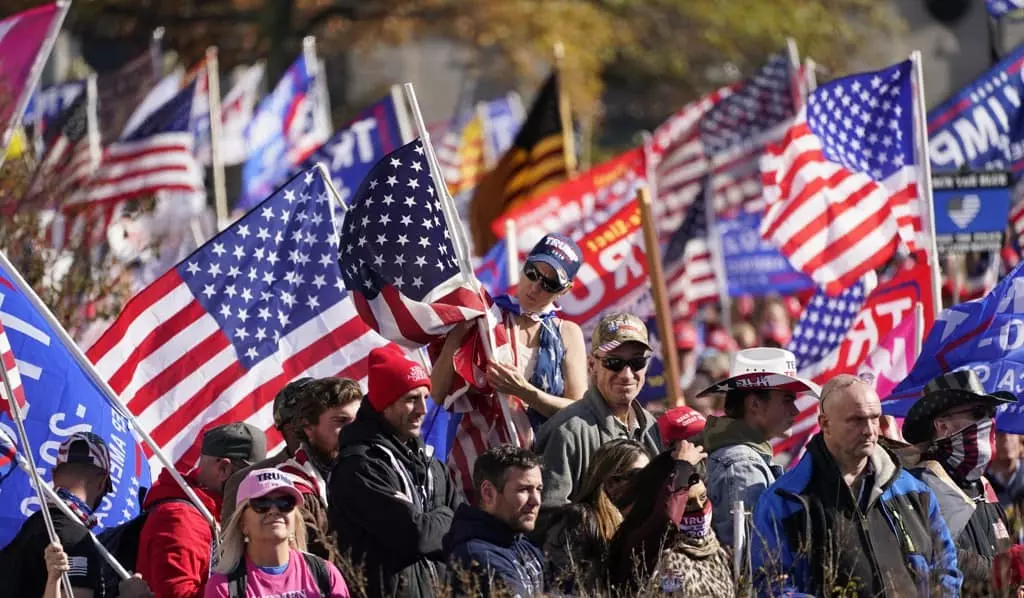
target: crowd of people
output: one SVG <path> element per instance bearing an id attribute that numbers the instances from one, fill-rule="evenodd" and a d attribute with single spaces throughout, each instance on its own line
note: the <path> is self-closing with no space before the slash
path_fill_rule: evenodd
<path id="1" fill-rule="evenodd" d="M 1024 560 L 1019 513 L 1024 500 L 1021 438 L 994 431 L 995 409 L 1014 397 L 987 393 L 971 371 L 948 372 L 929 384 L 904 420 L 900 441 L 880 434 L 881 402 L 870 381 L 842 374 L 821 386 L 797 376 L 794 356 L 782 347 L 784 301 L 765 308 L 764 345 L 694 354 L 685 342 L 678 347 L 695 366 L 686 405 L 656 415 L 638 401 L 654 351 L 644 321 L 629 313 L 604 314 L 587 342 L 579 327 L 558 317 L 556 300 L 569 289 L 580 265 L 581 251 L 567 236 L 548 235 L 528 255 L 514 295 L 495 298 L 513 339 L 514 364 L 491 363 L 487 374 L 493 388 L 520 401 L 527 441 L 481 447 L 467 474 L 438 458 L 421 438 L 429 396 L 444 396 L 454 380 L 453 355 L 468 327 L 456 327 L 435 356 L 432 371 L 390 347 L 370 352 L 366 396 L 355 381 L 337 378 L 295 380 L 276 393 L 273 423 L 285 439 L 285 449 L 268 457 L 264 432 L 243 422 L 206 430 L 198 465 L 184 477 L 219 524 L 214 528 L 166 470 L 140 499 L 142 514 L 121 528 L 118 556 L 134 575 L 123 582 L 113 575 L 89 532 L 93 512 L 110 489 L 111 454 L 99 436 L 73 433 L 59 449 L 52 484 L 70 511 L 49 507 L 60 545 L 50 545 L 41 512 L 32 515 L 0 557 L 0 569 L 11 596 L 61 596 L 60 575 L 67 574 L 75 596 L 235 597 L 394 596 L 800 596 L 1024 596 Z M 808 394 L 820 399 L 820 430 L 788 472 L 775 463 L 770 440 L 784 435 L 797 417 L 796 399 Z"/>

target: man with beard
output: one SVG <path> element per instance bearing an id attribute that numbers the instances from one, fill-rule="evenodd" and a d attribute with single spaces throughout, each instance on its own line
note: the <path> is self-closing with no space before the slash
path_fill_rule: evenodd
<path id="1" fill-rule="evenodd" d="M 904 440 L 922 448 L 922 461 L 910 472 L 929 486 L 936 496 L 942 514 L 957 547 L 957 558 L 964 577 L 963 596 L 986 596 L 990 594 L 994 556 L 1009 550 L 1013 543 L 1004 509 L 999 503 L 995 492 L 983 474 L 994 453 L 995 412 L 998 405 L 1016 402 L 1010 393 L 987 394 L 973 370 L 962 370 L 945 374 L 931 381 L 909 411 L 903 425 Z"/>
<path id="2" fill-rule="evenodd" d="M 524 536 L 535 528 L 541 500 L 542 479 L 539 459 L 529 451 L 508 445 L 499 445 L 489 449 L 479 456 L 474 465 L 473 477 L 478 507 L 463 503 L 456 512 L 449 532 L 444 539 L 444 549 L 455 572 L 453 579 L 453 595 L 493 596 L 509 594 L 524 598 L 543 593 L 543 554 Z M 465 582 L 471 583 L 477 587 L 467 587 Z"/>
<path id="3" fill-rule="evenodd" d="M 362 392 L 357 382 L 351 379 L 330 377 L 308 381 L 296 393 L 293 421 L 289 424 L 299 441 L 299 446 L 293 451 L 292 456 L 276 467 L 288 475 L 304 497 L 299 510 L 306 526 L 309 551 L 340 566 L 341 560 L 331 535 L 327 511 L 327 486 L 330 474 L 338 458 L 339 432 L 354 420 L 362 398 Z"/>

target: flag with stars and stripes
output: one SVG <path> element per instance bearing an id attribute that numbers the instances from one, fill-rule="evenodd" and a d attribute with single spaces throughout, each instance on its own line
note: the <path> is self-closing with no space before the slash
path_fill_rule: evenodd
<path id="1" fill-rule="evenodd" d="M 22 414 L 27 406 L 24 390 L 13 351 L 10 343 L 2 324 L 0 322 L 0 364 L 3 368 L 5 373 L 2 385 L 4 389 L 0 401 L 0 414 L 6 414 L 10 417 L 12 409 L 9 401 L 14 399 Z"/>
<path id="2" fill-rule="evenodd" d="M 787 125 L 795 115 L 795 77 L 786 54 L 781 52 L 774 55 L 751 77 L 735 88 L 732 93 L 710 108 L 700 121 L 700 134 L 712 171 L 711 194 L 717 213 L 728 213 L 735 210 L 758 213 L 764 208 L 759 160 L 767 144 L 778 140 L 785 134 Z"/>
<path id="3" fill-rule="evenodd" d="M 881 70 L 850 75 L 822 85 L 814 91 L 782 141 L 768 149 L 761 165 L 768 208 L 761 225 L 761 236 L 775 244 L 797 269 L 803 271 L 832 295 L 837 295 L 864 275 L 888 262 L 901 244 L 912 253 L 925 245 L 918 239 L 922 229 L 921 200 L 917 186 L 918 172 L 914 144 L 912 64 L 910 60 Z"/>
<path id="4" fill-rule="evenodd" d="M 681 226 L 670 237 L 663 256 L 664 269 L 669 301 L 674 319 L 693 314 L 701 306 L 718 298 L 718 285 L 707 240 L 708 233 L 706 205 L 703 190 L 709 179 L 705 177 L 686 211 Z"/>
<path id="5" fill-rule="evenodd" d="M 338 264 L 338 238 L 335 225 L 337 199 L 319 166 L 298 174 L 260 204 L 134 297 L 107 331 L 89 348 L 88 357 L 168 456 L 186 470 L 197 461 L 203 430 L 223 423 L 246 421 L 266 431 L 269 449 L 282 440 L 272 421 L 272 401 L 277 391 L 297 377 L 344 376 L 365 383 L 368 352 L 388 343 L 369 329 L 359 317 L 343 283 Z"/>

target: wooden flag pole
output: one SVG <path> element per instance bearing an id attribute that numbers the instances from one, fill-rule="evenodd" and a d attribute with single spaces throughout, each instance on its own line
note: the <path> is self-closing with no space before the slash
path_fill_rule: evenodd
<path id="1" fill-rule="evenodd" d="M 485 306 L 484 317 L 477 320 L 479 331 L 485 340 L 484 345 L 485 353 L 489 362 L 497 362 L 497 345 L 494 334 L 494 324 L 491 312 L 487 307 L 489 303 L 482 286 L 476 278 L 471 266 L 466 231 L 460 220 L 452 198 L 443 179 L 438 159 L 431 143 L 429 134 L 419 106 L 413 83 L 405 83 L 403 87 L 424 151 L 434 186 L 458 259 L 461 272 L 475 291 L 479 294 Z M 516 446 L 521 446 L 513 423 L 507 397 L 498 392 L 498 400 L 506 426 L 509 441 Z"/>
<path id="2" fill-rule="evenodd" d="M 920 201 L 922 205 L 923 233 L 926 237 L 926 251 L 931 271 L 934 315 L 937 319 L 942 309 L 941 280 L 941 271 L 936 241 L 934 205 L 931 178 L 931 173 L 924 92 L 923 75 L 920 51 L 914 51 L 910 57 L 913 73 L 912 83 L 913 99 L 913 116 L 915 143 L 915 163 L 917 167 Z"/>
<path id="3" fill-rule="evenodd" d="M 229 220 L 224 167 L 221 149 L 222 118 L 221 107 L 221 95 L 219 85 L 219 70 L 218 51 L 216 46 L 209 46 L 206 51 L 206 66 L 207 86 L 210 115 L 211 155 L 211 163 L 213 174 L 215 205 L 218 230 L 223 231 L 229 224 Z"/>
<path id="4" fill-rule="evenodd" d="M 158 444 L 153 439 L 130 410 L 120 402 L 118 394 L 113 390 L 108 381 L 97 372 L 94 365 L 70 336 L 46 305 L 42 301 L 9 260 L 4 252 L 0 249 L 0 268 L 8 273 L 12 281 L 41 316 L 49 325 L 76 362 L 105 395 L 110 406 L 127 420 L 161 463 L 214 530 L 214 536 L 219 535 L 220 528 L 218 522 L 204 505 L 194 490 L 177 470 Z"/>
<path id="5" fill-rule="evenodd" d="M 559 41 L 554 44 L 553 52 L 554 56 L 554 67 L 557 78 L 557 84 L 559 116 L 562 128 L 564 157 L 569 179 L 576 175 L 577 168 L 574 133 L 570 101 L 568 95 L 564 89 L 564 62 L 565 52 L 563 43 Z"/>
<path id="6" fill-rule="evenodd" d="M 9 122 L 0 124 L 5 127 L 0 135 L 0 166 L 3 165 L 11 141 L 15 132 L 19 127 L 31 96 L 38 83 L 71 5 L 71 0 L 57 0 L 57 15 L 51 23 L 40 49 L 34 60 L 23 89 L 13 94 L 17 99 Z"/>
<path id="7" fill-rule="evenodd" d="M 22 448 L 29 465 L 28 473 L 40 504 L 40 511 L 42 515 L 50 543 L 57 544 L 61 543 L 56 533 L 43 488 L 45 484 L 38 472 L 27 432 L 24 426 L 23 417 L 20 406 L 15 396 L 6 366 L 0 363 L 0 380 L 4 396 L 0 399 L 8 402 L 11 417 L 15 424 Z M 68 575 L 65 571 L 61 576 L 61 586 L 68 596 L 74 596 Z"/>
<path id="8" fill-rule="evenodd" d="M 656 223 L 653 216 L 650 193 L 646 187 L 640 187 L 635 194 L 640 209 L 651 290 L 655 307 L 658 332 L 661 342 L 665 382 L 668 393 L 668 402 L 670 407 L 682 406 L 684 402 L 681 392 L 678 358 L 675 347 L 672 323 L 661 259 Z"/>

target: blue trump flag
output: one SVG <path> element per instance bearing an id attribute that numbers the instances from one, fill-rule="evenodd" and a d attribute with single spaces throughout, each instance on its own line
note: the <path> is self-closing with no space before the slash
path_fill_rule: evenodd
<path id="1" fill-rule="evenodd" d="M 331 179 L 343 202 L 348 206 L 352 195 L 374 165 L 385 156 L 404 144 L 399 124 L 398 113 L 391 95 L 364 109 L 360 114 L 321 145 L 293 174 L 309 169 L 319 162 L 323 163 L 328 169 Z"/>
<path id="2" fill-rule="evenodd" d="M 105 497 L 97 514 L 99 527 L 112 527 L 130 519 L 139 513 L 138 488 L 151 486 L 149 466 L 132 433 L 129 422 L 113 407 L 102 390 L 81 367 L 44 317 L 21 291 L 11 274 L 0 266 L 0 315 L 18 365 L 28 405 L 25 415 L 25 426 L 37 465 L 46 480 L 50 480 L 59 444 L 73 433 L 88 431 L 101 436 L 107 443 L 110 452 L 113 492 Z M 19 469 L 10 472 L 0 485 L 0 547 L 9 543 L 27 517 L 38 509 L 38 500 L 27 475 Z M 17 438 L 13 421 L 5 414 L 0 419 L 0 429 L 11 438 Z"/>
<path id="3" fill-rule="evenodd" d="M 1019 398 L 1017 404 L 1000 406 L 996 419 L 997 429 L 1018 434 L 1024 433 L 1024 418 L 1019 397 L 1024 391 L 1024 264 L 1020 264 L 983 299 L 959 304 L 943 311 L 935 322 L 923 345 L 921 353 L 910 373 L 883 402 L 883 413 L 903 417 L 917 399 L 926 384 L 943 373 L 969 368 L 974 370 L 987 392 L 1009 391 Z"/>
<path id="4" fill-rule="evenodd" d="M 998 63 L 940 105 L 928 112 L 929 152 L 933 170 L 937 172 L 955 171 L 965 166 L 973 170 L 1009 170 L 1016 175 L 1024 168 L 1024 114 L 1021 110 L 1021 103 L 1024 98 L 1024 79 L 1021 74 L 1024 63 L 1024 45 L 1020 45 Z"/>

